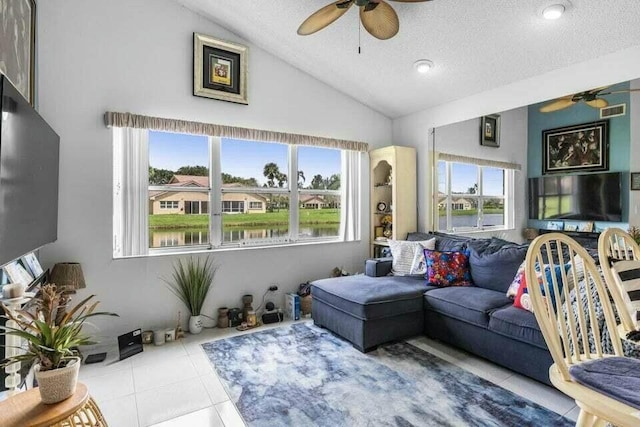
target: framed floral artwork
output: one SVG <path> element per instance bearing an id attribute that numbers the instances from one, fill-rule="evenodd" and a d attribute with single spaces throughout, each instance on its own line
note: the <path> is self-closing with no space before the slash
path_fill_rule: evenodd
<path id="1" fill-rule="evenodd" d="M 247 82 L 248 78 L 248 47 L 242 45 L 221 40 L 202 34 L 194 33 L 194 84 L 193 95 L 242 104 L 248 104 Z"/>
<path id="2" fill-rule="evenodd" d="M 548 130 L 543 131 L 542 137 L 543 149 L 543 174 L 595 171 L 607 171 L 609 167 L 609 120 L 604 120 Z"/>

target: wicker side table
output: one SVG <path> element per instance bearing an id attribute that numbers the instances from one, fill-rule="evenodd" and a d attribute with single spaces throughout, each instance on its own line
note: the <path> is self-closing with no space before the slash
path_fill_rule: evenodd
<path id="1" fill-rule="evenodd" d="M 102 414 L 94 400 L 90 397 L 86 385 L 78 383 L 74 395 L 67 399 L 56 404 L 46 405 L 41 402 L 39 390 L 35 388 L 15 395 L 0 403 L 0 426 L 7 427 L 43 427 L 47 426 L 64 427 L 106 427 L 107 425 Z"/>

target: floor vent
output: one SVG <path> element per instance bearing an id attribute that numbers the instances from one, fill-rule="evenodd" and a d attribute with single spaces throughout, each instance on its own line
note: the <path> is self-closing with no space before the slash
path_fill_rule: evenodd
<path id="1" fill-rule="evenodd" d="M 622 116 L 626 115 L 626 103 L 615 105 L 605 107 L 600 109 L 600 118 L 603 119 Z"/>

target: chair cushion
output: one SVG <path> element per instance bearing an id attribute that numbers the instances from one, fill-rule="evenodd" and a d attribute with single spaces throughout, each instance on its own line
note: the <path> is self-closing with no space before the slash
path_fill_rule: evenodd
<path id="1" fill-rule="evenodd" d="M 593 390 L 601 393 L 611 398 L 624 403 L 637 409 L 640 409 L 640 360 L 631 358 L 619 357 L 608 357 L 572 366 L 570 369 L 570 374 L 575 381 Z"/>
<path id="2" fill-rule="evenodd" d="M 370 277 L 362 275 L 325 279 L 312 282 L 312 297 L 321 301 L 353 316 L 362 319 L 372 319 L 399 315 L 423 310 L 423 293 L 432 288 L 426 285 L 423 278 L 401 277 L 390 276 L 380 277 Z"/>
<path id="3" fill-rule="evenodd" d="M 503 293 L 486 289 L 475 287 L 449 287 L 430 290 L 425 294 L 425 308 L 459 320 L 482 327 L 487 327 L 489 323 L 489 314 L 496 309 L 503 307 L 512 302 Z"/>
<path id="4" fill-rule="evenodd" d="M 470 247 L 470 256 L 469 260 L 471 275 L 474 284 L 479 287 L 501 292 L 506 293 L 526 255 L 528 247 L 524 245 L 516 246 L 505 246 L 494 251 L 485 251 L 481 252 Z"/>
<path id="5" fill-rule="evenodd" d="M 489 329 L 504 336 L 512 338 L 519 341 L 534 345 L 542 349 L 548 349 L 546 343 L 533 313 L 512 306 L 493 311 L 490 316 L 489 325 Z"/>

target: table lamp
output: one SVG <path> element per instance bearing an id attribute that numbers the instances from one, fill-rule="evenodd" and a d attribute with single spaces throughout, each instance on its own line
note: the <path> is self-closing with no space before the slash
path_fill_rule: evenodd
<path id="1" fill-rule="evenodd" d="M 86 288 L 84 276 L 80 263 L 63 262 L 55 264 L 50 275 L 49 282 L 55 284 L 60 288 L 64 288 L 68 291 L 74 292 L 76 289 Z"/>

